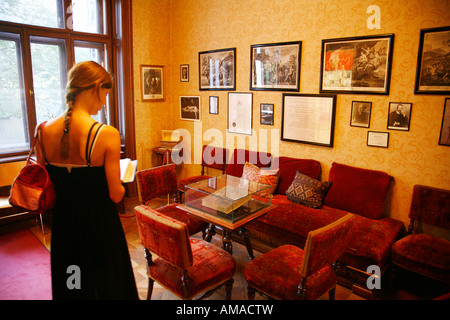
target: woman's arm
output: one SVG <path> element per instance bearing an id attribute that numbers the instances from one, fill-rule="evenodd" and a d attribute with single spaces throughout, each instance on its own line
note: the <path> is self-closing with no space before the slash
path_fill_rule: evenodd
<path id="1" fill-rule="evenodd" d="M 121 144 L 120 135 L 117 129 L 111 126 L 107 126 L 101 131 L 104 135 L 102 140 L 106 141 L 105 156 L 104 165 L 109 189 L 109 193 L 110 197 L 113 202 L 117 203 L 121 201 L 125 193 L 125 189 L 122 184 L 120 178 L 120 156 Z"/>

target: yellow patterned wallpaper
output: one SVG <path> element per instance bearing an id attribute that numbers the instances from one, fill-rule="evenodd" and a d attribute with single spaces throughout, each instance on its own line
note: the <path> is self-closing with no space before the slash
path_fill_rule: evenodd
<path id="1" fill-rule="evenodd" d="M 196 135 L 193 139 L 209 145 L 210 141 L 201 137 L 208 129 L 219 128 L 227 142 L 238 135 L 227 135 L 227 91 L 199 91 L 198 64 L 198 51 L 228 48 L 236 48 L 237 66 L 236 92 L 253 92 L 253 129 L 281 129 L 282 93 L 271 91 L 249 91 L 250 45 L 302 40 L 300 93 L 319 93 L 321 44 L 322 39 L 395 33 L 390 91 L 390 95 L 338 94 L 337 101 L 334 147 L 330 148 L 277 140 L 279 154 L 293 157 L 318 159 L 322 165 L 322 179 L 326 181 L 332 162 L 384 171 L 393 176 L 395 180 L 387 205 L 387 215 L 407 222 L 413 185 L 420 184 L 450 189 L 450 147 L 438 145 L 445 95 L 414 95 L 414 86 L 420 29 L 450 25 L 450 2 L 446 0 L 360 0 L 356 1 L 266 0 L 133 0 L 135 97 L 137 153 L 141 168 L 156 165 L 149 149 L 159 144 L 161 129 L 172 129 L 183 128 Z M 166 66 L 167 76 L 166 101 L 157 103 L 142 102 L 140 98 L 139 64 L 161 64 Z M 386 130 L 389 102 L 412 102 L 412 114 L 409 132 Z M 201 96 L 201 122 L 181 121 L 179 114 L 179 95 Z M 350 126 L 351 105 L 354 100 L 372 101 L 372 115 L 369 129 Z M 389 149 L 366 146 L 368 130 L 390 132 Z M 259 103 L 273 103 L 275 107 L 275 126 L 264 126 L 259 123 Z M 380 7 L 380 29 L 369 29 L 366 23 L 371 14 L 366 11 L 371 4 Z M 208 100 L 210 95 L 219 96 L 219 115 L 209 115 Z M 180 177 L 200 172 L 199 165 L 185 165 L 180 166 Z M 180 82 L 180 64 L 190 64 L 190 82 Z"/>

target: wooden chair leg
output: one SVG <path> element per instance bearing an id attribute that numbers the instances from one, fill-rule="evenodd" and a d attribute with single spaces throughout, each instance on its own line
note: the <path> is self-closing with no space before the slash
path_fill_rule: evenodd
<path id="1" fill-rule="evenodd" d="M 254 300 L 255 298 L 255 289 L 250 286 L 248 286 L 247 291 L 248 296 L 248 300 Z"/>
<path id="2" fill-rule="evenodd" d="M 234 281 L 233 277 L 232 279 L 231 277 L 230 279 L 226 281 L 225 285 L 226 289 L 226 300 L 231 300 L 232 296 L 232 289 Z"/>
<path id="3" fill-rule="evenodd" d="M 151 300 L 151 297 L 153 289 L 154 284 L 154 280 L 149 277 L 148 280 L 148 285 L 147 300 Z"/>
<path id="4" fill-rule="evenodd" d="M 335 300 L 335 298 L 336 286 L 332 288 L 329 292 L 329 300 Z"/>

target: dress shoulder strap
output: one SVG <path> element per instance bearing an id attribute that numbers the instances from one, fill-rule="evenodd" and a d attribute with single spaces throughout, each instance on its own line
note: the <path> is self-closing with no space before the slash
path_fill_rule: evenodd
<path id="1" fill-rule="evenodd" d="M 94 136 L 93 137 L 92 142 L 93 143 L 89 144 L 91 135 L 93 130 L 93 129 L 98 122 L 95 122 L 91 127 L 88 133 L 87 141 L 86 144 L 85 155 L 87 162 L 87 166 L 90 167 L 91 161 L 91 154 L 98 134 L 103 124 L 100 124 L 100 125 L 95 132 Z"/>

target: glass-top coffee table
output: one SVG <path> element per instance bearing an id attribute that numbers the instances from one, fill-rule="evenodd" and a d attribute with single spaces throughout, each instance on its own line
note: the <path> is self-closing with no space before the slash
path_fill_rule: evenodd
<path id="1" fill-rule="evenodd" d="M 220 226 L 223 230 L 223 248 L 232 254 L 231 233 L 236 230 L 242 236 L 251 259 L 254 258 L 252 247 L 245 228 L 246 224 L 263 215 L 273 208 L 270 198 L 263 197 L 272 194 L 272 186 L 228 175 L 222 175 L 220 176 L 207 179 L 191 184 L 185 186 L 184 198 L 184 204 L 178 207 L 210 224 L 206 234 L 206 240 L 211 242 L 211 238 L 215 233 L 215 226 Z"/>

